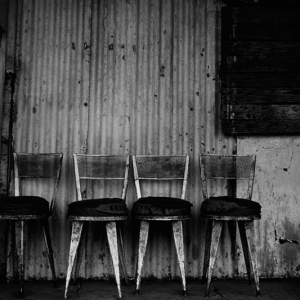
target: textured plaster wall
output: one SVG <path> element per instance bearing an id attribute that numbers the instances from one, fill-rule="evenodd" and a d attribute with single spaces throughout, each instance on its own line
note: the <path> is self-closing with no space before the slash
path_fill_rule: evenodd
<path id="1" fill-rule="evenodd" d="M 258 261 L 260 273 L 262 277 L 300 277 L 300 137 L 248 137 L 238 139 L 237 144 L 238 154 L 257 154 L 256 177 L 253 195 L 253 200 L 258 201 L 262 206 L 262 219 L 256 222 L 256 237 L 258 253 Z"/>

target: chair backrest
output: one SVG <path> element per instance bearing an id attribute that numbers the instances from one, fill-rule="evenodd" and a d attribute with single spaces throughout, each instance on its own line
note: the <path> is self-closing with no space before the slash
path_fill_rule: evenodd
<path id="1" fill-rule="evenodd" d="M 82 194 L 81 183 L 82 180 L 123 180 L 123 187 L 121 197 L 125 202 L 128 184 L 129 160 L 129 155 L 99 155 L 77 154 L 73 154 L 74 162 L 75 178 L 76 184 L 77 200 L 79 201 L 83 200 Z"/>
<path id="2" fill-rule="evenodd" d="M 201 174 L 202 188 L 204 199 L 208 198 L 207 180 L 214 179 L 239 180 L 247 180 L 247 188 L 246 199 L 251 200 L 252 196 L 253 186 L 255 173 L 256 155 L 227 155 L 209 154 L 204 155 L 200 155 L 200 164 Z"/>
<path id="3" fill-rule="evenodd" d="M 140 184 L 140 180 L 183 180 L 181 194 L 180 198 L 185 199 L 187 183 L 188 176 L 189 160 L 189 156 L 187 155 L 158 156 L 150 155 L 134 155 L 132 157 L 133 161 L 134 177 L 137 195 L 138 199 L 142 197 Z"/>
<path id="4" fill-rule="evenodd" d="M 54 189 L 52 194 L 52 198 L 50 204 L 50 212 L 54 211 L 53 210 L 56 198 L 58 186 L 60 179 L 62 164 L 63 154 L 61 153 L 13 153 L 14 159 L 14 167 L 15 189 L 15 196 L 20 196 L 20 179 L 28 178 L 53 179 L 54 181 Z"/>

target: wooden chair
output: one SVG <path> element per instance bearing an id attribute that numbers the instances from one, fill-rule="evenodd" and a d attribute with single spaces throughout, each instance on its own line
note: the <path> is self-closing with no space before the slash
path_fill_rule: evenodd
<path id="1" fill-rule="evenodd" d="M 254 240 L 254 232 L 253 221 L 261 218 L 261 207 L 259 203 L 251 201 L 252 195 L 255 172 L 256 156 L 254 155 L 247 156 L 231 155 L 212 155 L 200 155 L 201 178 L 204 201 L 201 206 L 201 211 L 200 216 L 207 219 L 207 224 L 205 253 L 203 269 L 203 280 L 206 281 L 206 287 L 205 296 L 209 296 L 211 280 L 218 248 L 219 241 L 224 221 L 233 221 L 238 224 L 245 260 L 249 282 L 251 281 L 251 273 L 250 264 L 252 264 L 253 271 L 256 284 L 256 295 L 260 296 L 259 281 L 256 259 L 256 254 Z M 209 190 L 213 187 L 213 180 L 216 180 L 219 188 L 224 185 L 224 179 L 227 190 L 222 196 L 210 196 Z M 245 196 L 239 199 L 236 195 L 237 186 Z M 231 194 L 228 188 L 232 182 Z M 208 189 L 208 179 L 211 183 Z"/>
<path id="2" fill-rule="evenodd" d="M 132 210 L 132 214 L 134 218 L 141 221 L 140 226 L 138 257 L 138 261 L 136 275 L 136 289 L 135 294 L 139 294 L 142 267 L 147 245 L 149 228 L 151 222 L 156 221 L 168 221 L 172 223 L 173 232 L 181 275 L 183 291 L 184 295 L 187 295 L 186 284 L 184 251 L 183 234 L 182 221 L 191 218 L 191 203 L 185 200 L 186 191 L 188 176 L 189 156 L 158 156 L 136 155 L 133 159 L 134 177 L 137 195 L 138 200 L 134 204 Z M 142 197 L 140 182 L 146 180 L 166 181 L 175 180 L 182 180 L 182 186 L 180 198 L 156 196 Z"/>
<path id="3" fill-rule="evenodd" d="M 119 256 L 123 271 L 125 280 L 128 285 L 128 279 L 125 267 L 123 244 L 119 222 L 128 218 L 128 210 L 125 203 L 128 183 L 129 159 L 129 155 L 121 156 L 87 155 L 81 154 L 73 154 L 77 197 L 77 201 L 69 203 L 67 216 L 72 222 L 72 231 L 65 290 L 65 298 L 67 298 L 67 293 L 73 267 L 77 251 L 78 250 L 75 272 L 75 280 L 79 272 L 80 263 L 84 248 L 84 241 L 87 237 L 88 225 L 89 221 L 96 221 L 105 222 L 109 246 L 112 257 L 118 292 L 118 297 L 122 299 L 119 264 Z M 103 181 L 114 180 L 123 181 L 123 187 L 120 193 L 120 198 L 105 198 L 85 199 L 85 193 L 82 192 L 81 182 L 90 180 Z"/>
<path id="4" fill-rule="evenodd" d="M 47 252 L 54 282 L 56 282 L 55 268 L 54 264 L 53 253 L 51 242 L 48 218 L 52 213 L 54 208 L 58 186 L 60 178 L 63 155 L 62 153 L 40 154 L 13 153 L 14 161 L 14 192 L 15 196 L 0 198 L 0 219 L 9 221 L 10 225 L 8 228 L 10 237 L 15 236 L 15 244 L 18 264 L 17 266 L 19 282 L 19 294 L 22 298 L 24 294 L 24 274 L 25 270 L 24 261 L 25 248 L 27 240 L 27 221 L 32 220 L 40 220 L 42 227 L 46 245 Z M 25 181 L 36 179 L 34 181 L 37 185 L 37 179 L 41 179 L 43 184 L 49 183 L 43 179 L 49 179 L 53 181 L 51 189 L 53 188 L 51 201 L 49 207 L 49 202 L 44 198 L 37 196 L 37 192 L 32 195 L 23 195 L 25 188 Z M 7 257 L 12 258 L 14 252 L 13 247 L 14 244 L 9 242 L 8 245 Z M 7 272 L 9 272 L 10 264 L 7 259 Z"/>

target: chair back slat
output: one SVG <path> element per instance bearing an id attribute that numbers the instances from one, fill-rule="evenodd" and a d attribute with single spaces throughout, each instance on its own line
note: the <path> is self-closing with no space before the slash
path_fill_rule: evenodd
<path id="1" fill-rule="evenodd" d="M 77 200 L 82 200 L 81 185 L 81 180 L 124 180 L 121 198 L 125 200 L 128 184 L 129 160 L 129 155 L 118 156 L 116 155 L 113 156 L 103 155 L 73 154 L 76 186 L 77 196 Z"/>
<path id="2" fill-rule="evenodd" d="M 78 169 L 80 179 L 124 179 L 124 172 L 126 168 L 126 157 L 122 156 L 110 156 L 88 155 L 84 155 L 76 154 L 76 158 Z"/>
<path id="3" fill-rule="evenodd" d="M 62 155 L 54 153 L 33 154 L 23 153 L 14 153 L 14 159 L 17 164 L 18 168 L 18 177 L 45 178 L 58 178 L 58 171 L 60 170 Z"/>
<path id="4" fill-rule="evenodd" d="M 186 156 L 135 156 L 139 179 L 158 180 L 183 179 L 184 177 L 185 166 Z"/>
<path id="5" fill-rule="evenodd" d="M 14 167 L 15 189 L 15 196 L 20 196 L 20 179 L 54 179 L 54 184 L 52 196 L 50 204 L 50 212 L 52 213 L 56 201 L 57 191 L 61 175 L 63 154 L 61 153 L 13 153 L 14 161 Z"/>
<path id="6" fill-rule="evenodd" d="M 133 162 L 134 174 L 136 190 L 138 198 L 142 197 L 140 184 L 140 180 L 183 180 L 181 195 L 181 199 L 185 198 L 187 182 L 188 177 L 189 157 L 184 155 L 170 156 L 139 155 L 133 155 Z"/>
<path id="7" fill-rule="evenodd" d="M 256 155 L 227 155 L 207 154 L 205 155 L 200 155 L 201 181 L 202 179 L 202 189 L 205 200 L 208 198 L 207 185 L 207 180 L 214 179 L 243 180 L 247 180 L 248 182 L 247 198 L 251 200 L 253 187 L 255 173 Z"/>

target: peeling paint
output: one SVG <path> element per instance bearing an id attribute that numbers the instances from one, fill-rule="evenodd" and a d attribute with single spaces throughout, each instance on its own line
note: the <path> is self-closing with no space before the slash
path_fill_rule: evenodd
<path id="1" fill-rule="evenodd" d="M 300 209 L 297 198 L 300 192 L 298 179 L 300 174 L 297 167 L 300 163 L 299 138 L 291 137 L 263 137 L 255 138 L 238 139 L 238 152 L 242 154 L 245 153 L 257 153 L 257 159 L 256 178 L 254 187 L 253 200 L 258 201 L 262 206 L 262 218 L 257 225 L 256 236 L 259 257 L 260 273 L 260 277 L 298 277 L 300 272 L 296 271 L 300 258 L 300 245 L 299 222 Z"/>

